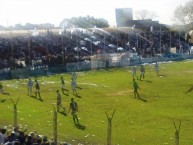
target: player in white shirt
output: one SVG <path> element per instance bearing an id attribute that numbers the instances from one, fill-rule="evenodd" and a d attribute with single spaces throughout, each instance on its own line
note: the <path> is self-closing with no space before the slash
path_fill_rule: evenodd
<path id="1" fill-rule="evenodd" d="M 30 96 L 31 96 L 32 92 L 33 85 L 33 81 L 31 79 L 30 77 L 27 83 L 27 88 L 28 92 L 27 95 Z"/>

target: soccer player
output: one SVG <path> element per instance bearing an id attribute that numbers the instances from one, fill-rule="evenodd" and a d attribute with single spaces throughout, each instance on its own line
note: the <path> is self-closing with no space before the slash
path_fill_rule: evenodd
<path id="1" fill-rule="evenodd" d="M 145 76 L 145 67 L 144 69 L 143 65 L 141 65 L 140 70 L 140 81 L 142 77 L 144 80 Z"/>
<path id="2" fill-rule="evenodd" d="M 9 93 L 5 92 L 4 91 L 2 83 L 0 81 L 0 93 L 2 93 L 4 95 L 11 95 Z M 4 102 L 5 100 L 6 99 L 2 99 L 1 102 Z"/>
<path id="3" fill-rule="evenodd" d="M 159 70 L 159 67 L 157 61 L 154 66 L 154 69 L 158 77 Z"/>
<path id="4" fill-rule="evenodd" d="M 76 87 L 76 79 L 75 81 L 72 77 L 71 82 L 71 84 L 73 95 L 75 95 L 75 92 L 77 96 Z"/>
<path id="5" fill-rule="evenodd" d="M 33 82 L 30 77 L 27 83 L 27 89 L 28 91 L 27 95 L 30 96 L 31 96 L 32 92 Z"/>
<path id="6" fill-rule="evenodd" d="M 4 94 L 2 93 L 4 93 L 3 90 L 3 86 L 1 82 L 0 83 L 0 93 Z M 1 99 L 0 103 L 1 101 L 1 103 L 5 101 L 5 99 Z"/>
<path id="7" fill-rule="evenodd" d="M 39 100 L 43 100 L 41 98 L 40 91 L 40 87 L 38 82 L 36 78 L 35 81 L 35 89 L 36 87 L 35 95 L 36 99 L 38 94 Z"/>
<path id="8" fill-rule="evenodd" d="M 133 80 L 135 75 L 138 80 L 138 78 L 136 74 L 136 67 L 134 66 L 132 66 L 132 70 Z"/>
<path id="9" fill-rule="evenodd" d="M 0 83 L 0 93 L 3 93 L 3 86 L 1 82 Z"/>
<path id="10" fill-rule="evenodd" d="M 77 118 L 76 112 L 78 112 L 78 106 L 76 102 L 75 103 L 74 98 L 71 98 L 70 107 L 69 106 L 69 111 L 71 111 L 71 115 L 72 115 L 75 126 L 76 125 L 80 124 L 79 123 L 78 116 Z"/>
<path id="11" fill-rule="evenodd" d="M 65 88 L 65 82 L 62 76 L 61 75 L 61 79 L 62 91 L 64 95 L 65 93 L 64 92 L 65 90 L 68 92 L 67 88 L 66 90 Z"/>
<path id="12" fill-rule="evenodd" d="M 76 80 L 77 76 L 75 72 L 72 72 L 72 79 L 75 80 Z"/>
<path id="13" fill-rule="evenodd" d="M 56 91 L 57 95 L 56 97 L 57 99 L 57 109 L 58 113 L 61 107 L 64 111 L 65 113 L 65 107 L 62 106 L 62 100 L 61 96 L 59 92 L 59 90 Z"/>
<path id="14" fill-rule="evenodd" d="M 136 81 L 134 80 L 136 79 L 133 79 L 133 83 L 134 95 L 135 98 L 140 98 L 139 95 L 138 91 L 139 87 Z"/>

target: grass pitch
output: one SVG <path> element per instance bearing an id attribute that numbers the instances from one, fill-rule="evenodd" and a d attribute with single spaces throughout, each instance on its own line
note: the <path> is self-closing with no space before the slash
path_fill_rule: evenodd
<path id="1" fill-rule="evenodd" d="M 7 95 L 0 94 L 0 99 L 6 99 L 5 102 L 0 103 L 1 108 L 0 119 L 0 123 L 1 127 L 6 126 L 9 130 L 13 125 L 13 105 L 11 97 L 15 103 L 19 97 L 17 108 L 18 110 L 18 124 L 21 129 L 27 128 L 27 132 L 35 131 L 39 134 L 47 135 L 50 140 L 52 138 L 53 126 L 52 119 L 53 104 L 56 104 L 56 90 L 59 89 L 62 96 L 62 101 L 67 111 L 67 116 L 58 112 L 58 141 L 65 141 L 74 145 L 79 143 L 93 145 L 106 145 L 107 135 L 107 113 L 110 118 L 114 110 L 116 111 L 112 120 L 112 145 L 152 145 L 173 144 L 175 129 L 173 123 L 174 121 L 178 127 L 180 120 L 182 121 L 180 132 L 180 144 L 191 145 L 193 141 L 193 112 L 193 92 L 186 93 L 193 85 L 193 60 L 184 61 L 159 64 L 160 70 L 159 76 L 154 72 L 152 63 L 145 65 L 145 78 L 143 81 L 137 80 L 140 88 L 139 93 L 142 100 L 134 98 L 132 83 L 131 67 L 92 71 L 77 72 L 78 77 L 77 82 L 78 87 L 77 89 L 78 95 L 77 97 L 72 94 L 70 83 L 71 77 L 70 73 L 59 74 L 51 76 L 37 77 L 40 84 L 41 94 L 43 101 L 40 101 L 32 97 L 27 96 L 27 89 L 26 84 L 28 79 L 11 80 L 3 81 L 4 91 L 11 94 Z M 74 124 L 71 116 L 68 112 L 70 100 L 73 96 L 79 107 L 78 117 L 82 128 L 78 128 Z M 60 79 L 61 75 L 65 78 L 66 87 L 69 91 L 69 96 L 62 94 Z M 139 66 L 136 73 L 139 77 Z"/>

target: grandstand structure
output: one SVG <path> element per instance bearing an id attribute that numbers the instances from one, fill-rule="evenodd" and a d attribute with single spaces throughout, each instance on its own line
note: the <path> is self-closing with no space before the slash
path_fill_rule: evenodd
<path id="1" fill-rule="evenodd" d="M 141 29 L 136 29 L 134 30 L 130 27 L 119 27 L 115 28 L 92 28 L 88 29 L 78 28 L 67 29 L 63 30 L 59 29 L 46 31 L 48 30 L 14 31 L 1 32 L 0 45 L 0 75 L 2 79 L 12 78 L 27 77 L 33 75 L 42 75 L 55 73 L 86 70 L 104 68 L 107 62 L 109 67 L 125 66 L 142 63 L 146 63 L 152 61 L 161 61 L 171 59 L 183 59 L 193 57 L 190 54 L 190 48 L 189 44 L 185 39 L 183 33 L 179 34 L 178 32 L 172 32 L 165 30 L 155 30 L 150 33 L 150 31 L 145 31 Z M 171 48 L 175 48 L 176 54 L 171 53 Z"/>

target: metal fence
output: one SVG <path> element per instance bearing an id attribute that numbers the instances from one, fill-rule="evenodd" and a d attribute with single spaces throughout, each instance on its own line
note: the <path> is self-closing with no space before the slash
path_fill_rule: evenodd
<path id="1" fill-rule="evenodd" d="M 55 67 L 50 67 L 43 65 L 38 66 L 34 67 L 18 69 L 16 70 L 12 70 L 9 68 L 1 69 L 0 72 L 0 78 L 1 80 L 8 79 L 26 78 L 32 76 L 37 76 L 50 75 L 58 73 L 71 72 L 76 71 L 95 70 L 108 68 L 113 67 L 121 67 L 134 65 L 138 65 L 148 63 L 158 62 L 167 61 L 175 61 L 187 59 L 191 59 L 193 58 L 193 54 L 175 54 L 165 55 L 167 54 L 162 55 L 162 54 L 147 58 L 141 58 L 136 55 L 138 54 L 132 53 L 117 53 L 115 54 L 98 54 L 91 57 L 91 61 L 86 60 L 82 62 L 70 63 L 65 64 L 67 65 L 62 65 Z"/>

